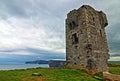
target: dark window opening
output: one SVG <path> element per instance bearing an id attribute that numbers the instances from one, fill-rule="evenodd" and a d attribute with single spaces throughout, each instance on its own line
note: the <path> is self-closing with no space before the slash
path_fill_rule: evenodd
<path id="1" fill-rule="evenodd" d="M 78 63 L 75 62 L 74 64 L 76 65 Z"/>
<path id="2" fill-rule="evenodd" d="M 69 23 L 70 31 L 72 29 L 72 25 L 73 24 Z"/>
<path id="3" fill-rule="evenodd" d="M 93 16 L 93 21 L 95 21 L 95 18 Z"/>
<path id="4" fill-rule="evenodd" d="M 72 27 L 72 23 L 69 23 L 69 26 Z"/>
<path id="5" fill-rule="evenodd" d="M 100 34 L 102 38 L 102 31 L 100 29 Z"/>
<path id="6" fill-rule="evenodd" d="M 76 33 L 72 35 L 73 39 L 73 44 L 77 44 L 78 42 L 78 38 Z"/>
<path id="7" fill-rule="evenodd" d="M 76 24 L 75 21 L 73 21 L 69 23 L 70 29 L 74 29 L 75 26 L 76 28 Z"/>
<path id="8" fill-rule="evenodd" d="M 92 25 L 95 26 L 95 18 L 93 16 L 93 21 Z"/>
<path id="9" fill-rule="evenodd" d="M 74 21 L 71 22 L 73 27 L 74 26 L 76 25 Z"/>

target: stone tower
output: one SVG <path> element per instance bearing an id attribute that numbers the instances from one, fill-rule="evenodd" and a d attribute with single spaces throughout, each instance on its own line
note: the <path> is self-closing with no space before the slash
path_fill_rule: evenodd
<path id="1" fill-rule="evenodd" d="M 108 70 L 107 63 L 108 58 L 109 60 L 109 55 L 108 53 L 109 51 L 106 36 L 105 32 L 105 28 L 108 24 L 105 13 L 101 12 L 103 11 L 98 11 L 91 7 L 92 6 L 86 5 L 84 5 L 77 10 L 75 9 L 71 11 L 67 14 L 66 25 L 66 67 L 68 67 L 76 69 L 83 69 L 87 71 L 88 73 L 92 74 L 100 72 L 106 71 Z"/>

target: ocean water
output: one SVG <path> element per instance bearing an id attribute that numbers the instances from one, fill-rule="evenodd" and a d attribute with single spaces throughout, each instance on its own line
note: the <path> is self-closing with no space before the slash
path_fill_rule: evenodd
<path id="1" fill-rule="evenodd" d="M 0 70 L 8 70 L 21 69 L 34 68 L 41 67 L 45 68 L 49 68 L 49 65 L 47 64 L 32 64 L 18 63 L 0 63 Z"/>

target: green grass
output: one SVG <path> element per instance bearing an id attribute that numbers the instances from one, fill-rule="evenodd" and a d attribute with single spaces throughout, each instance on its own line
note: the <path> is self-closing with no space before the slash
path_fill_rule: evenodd
<path id="1" fill-rule="evenodd" d="M 111 61 L 113 62 L 108 62 L 109 70 L 109 72 L 115 74 L 119 74 L 120 76 L 120 61 L 114 62 L 116 61 Z"/>
<path id="2" fill-rule="evenodd" d="M 44 81 L 100 81 L 96 79 L 91 77 L 91 76 L 86 74 L 84 71 L 80 70 L 64 69 L 50 69 L 40 68 L 36 68 L 38 69 L 34 69 L 20 70 L 16 70 L 4 71 L 0 71 L 0 81 L 37 81 L 38 78 L 44 78 Z M 36 73 L 36 72 L 41 74 L 43 76 L 32 76 L 32 73 Z"/>
<path id="3" fill-rule="evenodd" d="M 81 70 L 66 69 L 62 68 L 64 69 L 60 69 L 44 68 L 37 68 L 35 69 L 18 70 L 14 70 L 4 71 L 0 71 L 0 81 L 102 81 L 97 79 L 91 75 L 89 75 L 83 71 Z M 120 69 L 119 65 L 110 64 L 113 66 L 110 66 L 109 71 L 109 72 L 115 74 L 119 74 L 120 76 Z M 34 73 L 39 73 L 42 75 L 40 76 L 35 76 L 31 75 Z M 98 73 L 98 74 L 95 75 L 101 77 L 102 77 L 102 73 Z M 44 80 L 39 80 L 42 79 Z"/>
<path id="4" fill-rule="evenodd" d="M 110 73 L 116 74 L 120 75 L 120 67 L 110 67 L 109 70 Z"/>

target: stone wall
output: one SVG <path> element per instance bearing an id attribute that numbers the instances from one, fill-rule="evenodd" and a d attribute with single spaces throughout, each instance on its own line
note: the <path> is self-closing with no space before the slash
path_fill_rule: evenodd
<path id="1" fill-rule="evenodd" d="M 79 10 L 74 9 L 74 10 L 67 14 L 66 25 L 66 61 L 66 67 L 74 68 L 79 69 L 84 69 L 88 72 L 91 73 L 95 74 L 94 73 L 106 71 L 108 70 L 107 63 L 108 57 L 109 59 L 109 55 L 108 53 L 109 51 L 106 36 L 104 27 L 105 28 L 108 24 L 107 19 L 105 13 L 101 12 L 103 11 L 98 11 L 88 5 L 83 5 L 83 6 L 78 9 Z"/>
<path id="2" fill-rule="evenodd" d="M 65 61 L 59 60 L 50 60 L 49 63 L 49 67 L 58 68 L 64 68 L 64 65 Z"/>

